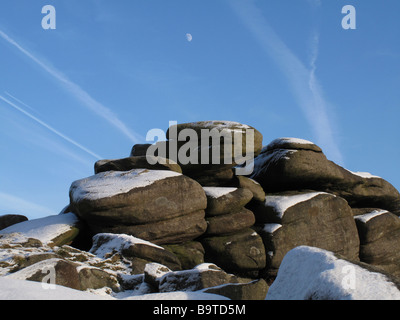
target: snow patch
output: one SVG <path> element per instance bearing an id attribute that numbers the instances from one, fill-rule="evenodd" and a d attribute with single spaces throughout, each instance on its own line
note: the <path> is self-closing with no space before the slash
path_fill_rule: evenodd
<path id="1" fill-rule="evenodd" d="M 265 204 L 266 206 L 273 207 L 274 209 L 277 213 L 279 218 L 282 218 L 287 209 L 301 202 L 307 201 L 321 194 L 327 194 L 329 193 L 321 192 L 313 192 L 311 193 L 307 193 L 295 195 L 279 196 L 275 196 L 267 195 L 266 197 Z"/>
<path id="2" fill-rule="evenodd" d="M 43 283 L 24 280 L 13 279 L 6 277 L 0 277 L 0 300 L 114 300 L 114 298 L 107 296 L 102 296 L 86 292 L 73 289 L 58 285 L 54 285 L 54 289 L 47 288 L 41 285 Z"/>
<path id="3" fill-rule="evenodd" d="M 246 170 L 251 170 L 254 166 L 254 173 L 250 178 L 261 171 L 266 171 L 270 165 L 275 163 L 282 159 L 286 160 L 290 160 L 291 155 L 297 152 L 297 150 L 287 149 L 277 149 L 269 151 L 265 146 L 259 155 L 246 164 Z"/>
<path id="4" fill-rule="evenodd" d="M 213 198 L 218 198 L 230 193 L 231 193 L 237 190 L 237 188 L 231 187 L 203 187 L 204 190 L 206 194 L 206 196 Z"/>
<path id="5" fill-rule="evenodd" d="M 272 145 L 277 146 L 282 145 L 286 143 L 305 144 L 310 144 L 314 145 L 314 143 L 310 141 L 298 138 L 285 137 L 281 137 L 283 138 L 279 138 L 274 140 L 269 144 Z"/>
<path id="6" fill-rule="evenodd" d="M 354 216 L 356 217 L 353 218 L 364 223 L 366 223 L 370 220 L 378 216 L 389 212 L 386 210 L 375 210 L 371 212 L 366 214 Z"/>
<path id="7" fill-rule="evenodd" d="M 274 282 L 270 287 L 266 297 L 267 300 L 294 300 L 321 299 L 344 300 L 400 300 L 400 290 L 383 274 L 370 271 L 348 261 L 336 258 L 332 252 L 317 248 L 305 246 L 300 246 L 293 249 L 286 254 L 280 266 L 277 277 Z"/>
<path id="8" fill-rule="evenodd" d="M 26 242 L 30 238 L 38 239 L 44 244 L 49 244 L 58 236 L 69 231 L 78 221 L 78 219 L 76 215 L 72 213 L 50 216 L 42 218 L 24 221 L 6 228 L 0 231 L 0 234 L 9 234 L 13 243 L 21 243 Z"/>
<path id="9" fill-rule="evenodd" d="M 124 234 L 100 233 L 93 237 L 93 245 L 89 252 L 101 258 L 106 258 L 107 254 L 115 251 L 120 253 L 121 251 L 137 244 L 142 244 L 158 248 L 163 250 L 165 249 L 155 244 L 145 240 L 128 235 Z M 106 239 L 106 242 L 100 245 L 97 244 L 100 238 Z"/>
<path id="10" fill-rule="evenodd" d="M 177 292 L 159 293 L 154 293 L 136 296 L 133 296 L 122 299 L 124 300 L 231 300 L 223 296 L 215 294 L 205 293 L 201 291 L 191 292 L 175 291 Z"/>
<path id="11" fill-rule="evenodd" d="M 263 230 L 264 232 L 272 234 L 273 233 L 277 230 L 283 226 L 281 224 L 273 223 L 269 223 L 264 225 Z"/>
<path id="12" fill-rule="evenodd" d="M 86 178 L 73 182 L 70 189 L 71 196 L 74 201 L 87 200 L 97 200 L 102 198 L 111 197 L 120 194 L 126 193 L 132 190 L 132 189 L 144 187 L 152 184 L 160 180 L 181 175 L 181 174 L 173 171 L 165 170 L 134 169 L 124 172 L 112 171 L 102 172 L 87 178 Z"/>
<path id="13" fill-rule="evenodd" d="M 354 172 L 350 170 L 346 169 L 344 170 L 346 170 L 352 174 L 363 178 L 377 178 L 382 179 L 381 177 L 374 175 L 370 174 L 372 173 L 366 172 Z"/>

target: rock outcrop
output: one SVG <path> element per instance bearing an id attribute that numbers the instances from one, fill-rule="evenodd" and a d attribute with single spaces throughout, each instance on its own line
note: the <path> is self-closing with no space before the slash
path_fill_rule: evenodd
<path id="1" fill-rule="evenodd" d="M 281 275 L 313 262 L 321 267 L 315 272 L 324 272 L 328 260 L 334 264 L 349 264 L 382 274 L 383 279 L 390 278 L 395 285 L 400 274 L 400 255 L 398 249 L 400 242 L 400 194 L 390 183 L 381 178 L 369 174 L 351 172 L 327 159 L 320 147 L 309 141 L 295 138 L 279 138 L 262 148 L 262 134 L 251 126 L 229 121 L 203 121 L 176 125 L 169 128 L 166 141 L 133 146 L 129 158 L 96 161 L 94 175 L 72 182 L 69 194 L 70 202 L 59 215 L 26 221 L 25 217 L 2 216 L 0 222 L 0 277 L 46 282 L 51 274 L 55 275 L 55 284 L 75 289 L 114 295 L 125 292 L 135 295 L 181 291 L 195 291 L 213 293 L 233 299 L 264 299 L 272 283 L 270 298 L 292 297 L 291 293 L 285 292 L 287 284 Z M 303 283 L 305 288 L 296 290 L 296 297 L 315 298 L 337 298 L 342 296 L 319 291 Z M 291 259 L 300 253 L 310 261 Z M 288 268 L 287 261 L 300 264 Z M 49 275 L 42 270 L 52 270 Z M 307 294 L 298 290 L 310 290 Z M 89 243 L 83 245 L 81 239 Z"/>
<path id="2" fill-rule="evenodd" d="M 267 193 L 291 190 L 301 190 L 306 189 L 333 193 L 346 199 L 351 206 L 360 208 L 367 207 L 386 209 L 400 216 L 400 194 L 392 185 L 383 179 L 366 173 L 355 173 L 347 170 L 327 159 L 320 148 L 311 142 L 305 140 L 289 138 L 281 138 L 273 141 L 262 150 L 259 156 L 254 159 L 254 171 L 250 177 L 259 182 Z"/>

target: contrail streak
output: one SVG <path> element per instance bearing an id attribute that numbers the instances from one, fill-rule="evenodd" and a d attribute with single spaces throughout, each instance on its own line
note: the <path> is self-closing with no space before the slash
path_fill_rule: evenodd
<path id="1" fill-rule="evenodd" d="M 114 112 L 96 100 L 88 93 L 78 85 L 67 78 L 62 72 L 40 60 L 10 37 L 7 34 L 0 30 L 0 37 L 2 38 L 15 47 L 57 80 L 68 90 L 73 94 L 75 98 L 82 102 L 86 107 L 99 116 L 103 118 L 125 135 L 134 143 L 138 143 L 143 140 L 139 135 L 133 132 L 118 118 Z"/>
<path id="2" fill-rule="evenodd" d="M 260 10 L 254 3 L 254 1 L 244 1 L 228 0 L 229 5 L 231 5 L 235 12 L 255 38 L 262 48 L 272 59 L 286 77 L 291 88 L 297 103 L 318 139 L 318 144 L 325 149 L 327 154 L 335 161 L 339 163 L 343 163 L 343 158 L 334 135 L 332 119 L 328 116 L 329 104 L 324 98 L 323 91 L 315 76 L 316 65 L 315 65 L 318 53 L 318 35 L 315 36 L 312 51 L 311 64 L 310 68 L 304 65 L 301 61 L 280 38 L 268 23 Z M 317 0 L 312 2 L 317 4 L 321 2 Z"/>
<path id="3" fill-rule="evenodd" d="M 7 103 L 9 105 L 27 116 L 41 125 L 60 137 L 82 150 L 89 154 L 97 159 L 103 159 L 102 157 L 88 149 L 72 139 L 63 134 L 46 123 L 15 104 L 4 97 L 0 95 L 0 99 Z"/>

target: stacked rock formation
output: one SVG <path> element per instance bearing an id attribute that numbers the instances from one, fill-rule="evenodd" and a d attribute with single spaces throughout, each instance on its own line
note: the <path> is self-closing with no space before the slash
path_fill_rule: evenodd
<path id="1" fill-rule="evenodd" d="M 250 190 L 242 188 L 218 187 L 204 187 L 208 202 L 206 212 L 206 218 L 208 226 L 202 241 L 206 254 L 206 260 L 212 261 L 226 270 L 247 275 L 256 274 L 258 277 L 258 271 L 265 268 L 266 260 L 264 245 L 261 238 L 255 231 L 251 229 L 255 222 L 255 218 L 253 212 L 244 207 L 253 198 L 253 194 Z"/>
<path id="2" fill-rule="evenodd" d="M 262 150 L 259 156 L 255 158 L 254 163 L 255 170 L 250 177 L 259 182 L 267 193 L 291 190 L 299 190 L 306 189 L 323 191 L 337 195 L 347 200 L 350 206 L 358 208 L 380 208 L 388 210 L 398 215 L 400 214 L 400 199 L 399 192 L 388 182 L 381 178 L 365 173 L 355 173 L 347 170 L 327 159 L 320 148 L 311 142 L 306 140 L 290 138 L 281 138 L 273 141 Z"/>
<path id="3" fill-rule="evenodd" d="M 265 201 L 251 206 L 256 218 L 256 228 L 263 238 L 268 258 L 266 272 L 267 276 L 275 276 L 284 255 L 291 249 L 300 245 L 314 246 L 334 252 L 354 261 L 360 260 L 382 268 L 392 274 L 399 274 L 398 253 L 395 248 L 398 244 L 399 238 L 395 232 L 398 228 L 398 218 L 400 207 L 400 194 L 390 183 L 379 177 L 366 173 L 354 173 L 343 168 L 331 161 L 327 160 L 321 149 L 310 141 L 293 138 L 281 138 L 273 141 L 262 150 L 259 156 L 254 159 L 254 172 L 249 176 L 260 183 L 266 193 Z M 369 214 L 373 211 L 378 212 L 392 211 L 381 217 Z M 384 246 L 383 252 L 377 248 L 380 245 Z M 382 224 L 382 227 L 374 227 Z"/>
<path id="4" fill-rule="evenodd" d="M 63 274 L 72 273 L 70 281 L 60 276 L 60 283 L 80 290 L 95 289 L 107 286 L 113 290 L 138 290 L 143 293 L 160 292 L 171 290 L 198 290 L 216 286 L 208 292 L 218 292 L 233 298 L 262 298 L 268 288 L 265 281 L 272 282 L 276 276 L 284 256 L 292 249 L 301 246 L 311 246 L 327 250 L 348 260 L 371 265 L 392 276 L 400 276 L 400 219 L 400 193 L 385 179 L 365 173 L 353 173 L 328 160 L 320 148 L 312 142 L 295 138 L 279 138 L 262 148 L 262 133 L 247 125 L 228 121 L 203 121 L 176 125 L 169 128 L 166 141 L 133 146 L 129 157 L 95 162 L 95 175 L 71 183 L 70 202 L 60 215 L 45 220 L 54 226 L 61 220 L 69 226 L 59 234 L 37 239 L 42 221 L 32 222 L 23 217 L 0 217 L 0 225 L 8 227 L 0 232 L 0 248 L 18 248 L 18 257 L 25 255 L 25 259 L 7 257 L 7 262 L 0 260 L 0 275 L 9 274 L 19 279 L 41 280 L 37 272 L 44 260 L 51 260 L 52 265 Z M 22 238 L 18 236 L 18 225 L 22 225 L 24 231 L 28 222 L 33 229 Z M 256 288 L 260 290 L 254 295 L 248 293 Z M 82 239 L 89 239 L 89 244 L 83 245 Z"/>
<path id="5" fill-rule="evenodd" d="M 214 263 L 228 271 L 247 276 L 273 279 L 285 254 L 294 247 L 301 245 L 316 246 L 342 255 L 351 260 L 362 259 L 394 269 L 392 261 L 377 258 L 367 250 L 373 245 L 361 235 L 361 255 L 359 230 L 364 230 L 359 219 L 353 220 L 355 207 L 358 213 L 363 212 L 361 208 L 374 208 L 391 211 L 393 215 L 400 213 L 400 195 L 392 185 L 381 178 L 366 174 L 351 172 L 328 160 L 319 147 L 310 141 L 293 138 L 279 138 L 262 148 L 262 134 L 252 127 L 229 121 L 202 121 L 175 125 L 167 130 L 167 141 L 133 146 L 130 157 L 121 159 L 98 161 L 95 165 L 95 176 L 74 182 L 71 187 L 71 210 L 87 222 L 94 233 L 105 232 L 124 233 L 159 244 L 169 246 L 170 251 L 180 255 L 187 267 L 193 268 L 196 263 L 205 261 Z M 242 167 L 246 165 L 255 168 L 249 176 L 237 175 L 238 158 Z M 252 129 L 251 143 L 246 135 Z M 240 139 L 239 147 L 234 143 L 239 135 Z M 226 159 L 226 148 L 230 157 Z M 396 244 L 391 236 L 392 246 Z"/>

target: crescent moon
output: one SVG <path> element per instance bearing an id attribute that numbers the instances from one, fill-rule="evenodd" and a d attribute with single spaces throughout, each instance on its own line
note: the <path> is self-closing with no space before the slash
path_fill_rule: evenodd
<path id="1" fill-rule="evenodd" d="M 193 38 L 191 34 L 190 33 L 186 33 L 186 38 L 188 42 L 191 42 Z"/>

